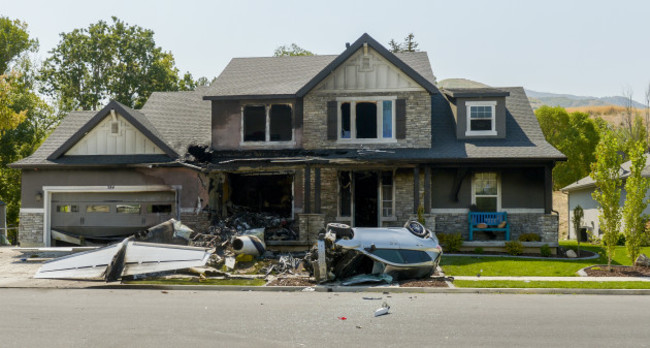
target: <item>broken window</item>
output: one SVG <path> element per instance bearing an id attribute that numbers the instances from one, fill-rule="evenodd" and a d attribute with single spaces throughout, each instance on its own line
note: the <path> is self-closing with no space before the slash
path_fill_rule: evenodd
<path id="1" fill-rule="evenodd" d="M 491 172 L 485 172 L 483 173 L 476 173 L 473 180 L 472 190 L 473 196 L 472 195 L 473 202 L 471 202 L 477 206 L 477 210 L 483 212 L 496 212 L 499 208 L 499 194 L 497 173 Z"/>
<path id="2" fill-rule="evenodd" d="M 394 215 L 393 202 L 394 204 L 393 193 L 393 187 L 394 189 L 393 180 L 393 173 L 389 171 L 383 171 L 381 179 L 381 192 L 382 196 L 381 200 L 382 204 L 382 217 L 391 217 Z"/>
<path id="3" fill-rule="evenodd" d="M 141 205 L 139 204 L 120 204 L 116 206 L 116 211 L 117 213 L 126 214 L 140 214 L 141 210 Z"/>
<path id="4" fill-rule="evenodd" d="M 56 212 L 63 213 L 74 213 L 78 212 L 78 206 L 76 205 L 57 205 L 56 210 Z"/>
<path id="5" fill-rule="evenodd" d="M 362 140 L 391 140 L 395 139 L 395 112 L 393 109 L 395 105 L 393 97 L 364 97 L 364 100 L 356 100 L 348 101 L 350 97 L 343 97 L 344 101 L 339 102 L 338 118 L 339 130 L 339 139 Z"/>
<path id="6" fill-rule="evenodd" d="M 109 213 L 110 211 L 110 206 L 108 205 L 87 205 L 86 208 L 86 212 L 91 213 Z"/>
<path id="7" fill-rule="evenodd" d="M 271 105 L 270 112 L 270 141 L 292 141 L 292 113 L 291 106 L 282 104 Z"/>
<path id="8" fill-rule="evenodd" d="M 344 217 L 351 217 L 352 201 L 352 183 L 351 172 L 347 171 L 339 172 L 339 216 Z"/>
<path id="9" fill-rule="evenodd" d="M 274 213 L 286 217 L 292 216 L 293 200 L 293 175 L 286 174 L 270 175 L 261 174 L 259 175 L 251 175 L 229 174 L 228 179 L 230 190 L 229 199 L 231 203 L 237 206 L 244 207 L 253 212 L 259 212 Z"/>
<path id="10" fill-rule="evenodd" d="M 340 137 L 342 138 L 346 138 L 346 139 L 351 137 L 351 132 L 350 103 L 342 103 L 341 106 L 341 133 Z"/>
<path id="11" fill-rule="evenodd" d="M 357 132 L 356 137 L 360 139 L 365 138 L 377 138 L 377 104 L 369 102 L 362 102 L 356 104 L 356 122 Z"/>
<path id="12" fill-rule="evenodd" d="M 172 211 L 172 205 L 170 204 L 153 204 L 147 207 L 148 214 L 149 213 L 171 213 Z"/>
<path id="13" fill-rule="evenodd" d="M 265 106 L 245 106 L 243 114 L 244 122 L 244 141 L 265 141 L 266 121 L 266 110 Z"/>

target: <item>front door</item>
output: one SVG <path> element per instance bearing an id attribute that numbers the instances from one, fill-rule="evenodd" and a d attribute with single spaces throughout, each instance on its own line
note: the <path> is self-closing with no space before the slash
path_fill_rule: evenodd
<path id="1" fill-rule="evenodd" d="M 354 172 L 354 226 L 359 227 L 378 227 L 379 215 L 378 217 L 379 178 L 377 172 L 370 172 L 363 171 L 359 172 Z"/>

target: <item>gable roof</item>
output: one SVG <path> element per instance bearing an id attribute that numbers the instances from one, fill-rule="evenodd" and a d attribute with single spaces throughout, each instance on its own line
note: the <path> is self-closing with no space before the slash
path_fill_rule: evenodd
<path id="1" fill-rule="evenodd" d="M 561 189 L 562 192 L 569 192 L 586 188 L 595 187 L 595 182 L 590 176 L 586 176 L 567 186 Z M 628 177 L 631 173 L 631 164 L 632 166 L 631 160 L 622 164 L 619 170 L 620 177 L 624 179 Z M 642 176 L 647 178 L 650 177 L 650 154 L 644 154 L 646 161 L 646 167 L 642 171 Z"/>
<path id="2" fill-rule="evenodd" d="M 366 43 L 386 59 L 396 66 L 432 94 L 439 92 L 435 86 L 435 78 L 426 52 L 391 53 L 368 34 L 364 34 L 341 54 L 337 55 L 295 56 L 274 57 L 233 58 L 220 75 L 205 91 L 204 99 L 211 100 L 227 99 L 286 98 L 300 97 L 304 95 L 326 77 Z"/>
<path id="3" fill-rule="evenodd" d="M 127 120 L 128 122 L 141 132 L 170 157 L 176 157 L 179 155 L 163 141 L 161 136 L 156 129 L 143 114 L 112 99 L 103 109 L 99 111 L 87 122 L 73 134 L 60 146 L 46 158 L 52 160 L 58 159 L 69 150 L 91 130 L 99 124 L 104 118 L 108 116 L 111 110 L 114 110 Z"/>

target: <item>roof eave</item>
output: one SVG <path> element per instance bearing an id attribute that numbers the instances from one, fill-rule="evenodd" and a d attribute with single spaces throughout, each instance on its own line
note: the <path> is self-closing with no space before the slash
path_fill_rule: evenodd
<path id="1" fill-rule="evenodd" d="M 295 94 L 258 94 L 254 95 L 227 95 L 207 96 L 203 96 L 203 100 L 219 101 L 224 100 L 250 100 L 273 99 L 292 99 L 298 96 Z"/>

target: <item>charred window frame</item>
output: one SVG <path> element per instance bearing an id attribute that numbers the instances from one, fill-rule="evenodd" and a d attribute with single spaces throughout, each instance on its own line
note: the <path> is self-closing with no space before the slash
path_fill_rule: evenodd
<path id="1" fill-rule="evenodd" d="M 242 116 L 242 144 L 277 143 L 291 143 L 293 140 L 293 110 L 291 104 L 269 104 L 261 105 L 244 105 L 241 110 Z"/>
<path id="2" fill-rule="evenodd" d="M 497 135 L 496 128 L 496 101 L 468 101 L 466 103 L 467 123 L 465 136 L 492 136 Z"/>
<path id="3" fill-rule="evenodd" d="M 499 175 L 495 172 L 480 172 L 474 174 L 471 187 L 472 200 L 472 204 L 476 206 L 478 211 L 485 212 L 495 212 L 501 210 L 501 184 Z"/>
<path id="4" fill-rule="evenodd" d="M 391 171 L 384 171 L 378 172 L 379 177 L 378 184 L 378 192 L 380 205 L 378 208 L 381 221 L 396 221 L 395 208 L 395 170 Z M 340 171 L 338 174 L 338 201 L 337 220 L 352 220 L 354 208 L 354 176 L 352 171 Z"/>
<path id="5" fill-rule="evenodd" d="M 370 142 L 374 143 L 381 142 L 395 142 L 396 106 L 396 97 L 392 96 L 384 97 L 345 97 L 337 98 L 338 106 L 337 110 L 338 114 L 338 141 L 343 142 Z"/>

